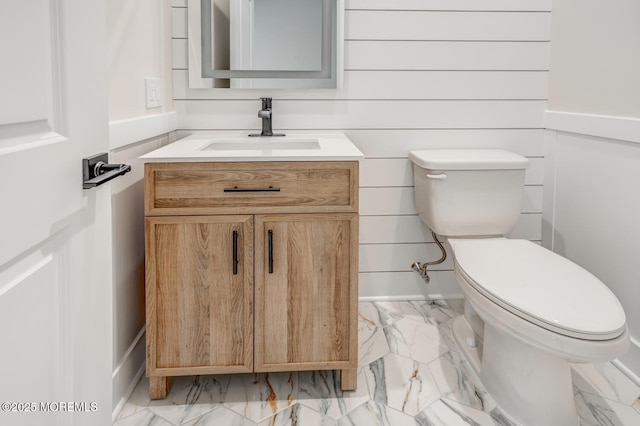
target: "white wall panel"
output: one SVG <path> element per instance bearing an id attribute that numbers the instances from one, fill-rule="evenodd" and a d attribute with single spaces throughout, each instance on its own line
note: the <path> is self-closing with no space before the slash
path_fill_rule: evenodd
<path id="1" fill-rule="evenodd" d="M 187 20 L 187 8 L 172 8 L 172 38 L 187 38 L 188 33 Z"/>
<path id="2" fill-rule="evenodd" d="M 544 173 L 545 163 L 544 158 L 528 158 L 529 162 L 529 166 L 526 171 L 525 176 L 525 185 L 543 185 L 544 177 Z"/>
<path id="3" fill-rule="evenodd" d="M 395 70 L 367 71 L 352 70 L 344 72 L 344 88 L 338 91 L 335 96 L 340 99 L 348 98 L 353 99 L 511 99 L 546 99 L 547 71 L 461 71 L 457 72 L 443 71 L 417 71 Z"/>
<path id="4" fill-rule="evenodd" d="M 605 2 L 574 0 L 554 1 L 553 48 L 549 59 L 553 65 L 554 77 L 550 82 L 550 109 L 561 112 L 586 114 L 598 116 L 640 118 L 640 81 L 638 77 L 640 70 L 640 28 L 637 21 L 640 14 L 640 2 L 628 0 L 614 0 Z"/>
<path id="5" fill-rule="evenodd" d="M 360 256 L 360 272 L 384 272 L 411 271 L 411 265 L 415 262 L 422 262 L 436 260 L 442 257 L 441 251 L 435 243 L 424 243 L 420 244 L 361 244 L 359 252 Z M 429 267 L 429 270 L 453 270 L 453 264 L 451 256 L 447 256 L 447 258 L 443 263 Z"/>
<path id="6" fill-rule="evenodd" d="M 273 99 L 273 130 L 302 129 L 425 128 L 535 128 L 541 126 L 542 116 L 546 105 L 546 101 L 420 101 L 416 100 L 380 101 L 371 102 L 358 100 L 344 101 L 288 100 Z M 242 129 L 257 129 L 260 125 L 256 108 L 260 108 L 257 101 L 236 100 L 220 101 L 189 101 L 175 100 L 175 107 L 178 114 L 178 129 L 209 129 L 213 130 Z"/>
<path id="7" fill-rule="evenodd" d="M 551 11 L 551 0 L 485 0 L 481 1 L 475 0 L 345 0 L 345 9 L 370 9 L 393 10 L 435 10 L 492 11 Z M 181 0 L 174 0 L 175 3 Z"/>
<path id="8" fill-rule="evenodd" d="M 413 186 L 413 167 L 411 161 L 407 159 L 366 159 L 361 163 L 360 170 L 360 187 L 378 187 L 401 186 Z"/>
<path id="9" fill-rule="evenodd" d="M 380 216 L 360 216 L 360 240 L 361 244 L 385 244 L 408 243 L 429 243 L 433 241 L 430 231 L 417 215 L 384 215 Z M 527 213 L 521 215 L 515 228 L 509 235 L 510 238 L 528 239 L 535 241 L 541 241 L 541 213 Z"/>
<path id="10" fill-rule="evenodd" d="M 508 234 L 508 238 L 526 239 L 534 241 L 539 241 L 543 238 L 541 237 L 542 221 L 542 213 L 529 213 L 527 214 L 521 214 L 518 222 L 514 230 Z"/>
<path id="11" fill-rule="evenodd" d="M 356 84 L 348 71 L 363 71 L 372 70 L 382 72 L 393 70 L 400 71 L 506 71 L 547 71 L 549 67 L 549 42 L 471 42 L 423 41 L 345 41 L 345 78 L 350 78 L 345 84 L 345 90 L 358 90 L 358 86 L 350 89 L 349 80 L 352 85 Z M 177 69 L 185 69 L 187 50 L 186 39 L 177 37 L 174 41 Z M 242 98 L 243 94 L 231 89 L 217 89 L 226 98 Z M 539 89 L 540 80 L 522 82 L 534 84 L 534 87 L 521 87 L 519 91 Z M 380 79 L 393 78 L 394 74 L 370 75 L 368 79 Z M 450 81 L 460 81 L 464 76 L 450 75 Z M 311 91 L 313 95 L 333 92 L 328 90 L 321 91 Z M 476 79 L 491 78 L 484 75 L 478 75 Z M 471 86 L 475 81 L 466 82 L 467 87 Z M 377 86 L 370 86 L 374 93 Z M 366 83 L 358 81 L 358 85 L 362 86 Z M 519 78 L 515 75 L 504 78 Z M 214 92 L 214 90 L 204 90 L 204 92 Z M 500 81 L 499 85 L 508 83 Z M 476 87 L 474 91 L 483 90 Z M 435 78 L 443 78 L 437 74 Z M 507 74 L 497 74 L 503 76 Z"/>
<path id="12" fill-rule="evenodd" d="M 366 158 L 408 158 L 408 151 L 418 149 L 459 148 L 499 148 L 506 149 L 525 156 L 543 156 L 543 133 L 541 129 L 400 129 L 389 130 L 385 129 L 358 129 L 346 131 L 347 136 L 355 143 L 364 154 Z"/>
<path id="13" fill-rule="evenodd" d="M 137 118 L 142 115 L 172 111 L 171 81 L 172 67 L 170 59 L 171 16 L 172 10 L 166 1 L 148 0 L 138 0 L 134 2 L 127 0 L 111 0 L 104 2 L 107 6 L 107 34 L 108 40 L 107 61 L 109 80 L 109 121 Z M 162 83 L 162 106 L 151 109 L 146 108 L 145 85 L 145 77 L 160 78 Z"/>
<path id="14" fill-rule="evenodd" d="M 542 213 L 543 195 L 543 186 L 525 186 L 523 193 L 522 210 L 523 213 Z"/>
<path id="15" fill-rule="evenodd" d="M 420 243 L 433 242 L 430 230 L 424 225 L 419 217 L 415 215 L 360 216 L 360 244 L 391 243 Z"/>
<path id="16" fill-rule="evenodd" d="M 427 41 L 362 41 L 345 41 L 345 70 L 513 70 L 549 70 L 549 42 L 509 42 Z"/>
<path id="17" fill-rule="evenodd" d="M 414 191 L 413 187 L 361 187 L 359 192 L 360 198 L 360 215 L 401 215 L 416 214 L 414 199 Z M 525 186 L 523 194 L 522 213 L 538 213 L 542 212 L 542 186 Z"/>
<path id="18" fill-rule="evenodd" d="M 312 90 L 308 92 L 314 99 L 357 100 L 411 99 L 434 100 L 496 100 L 500 99 L 517 100 L 546 100 L 548 71 L 417 71 L 395 70 L 386 71 L 364 70 L 346 70 L 344 74 L 344 88 L 336 90 Z M 256 99 L 264 94 L 264 90 L 247 90 L 235 95 L 227 89 L 188 89 L 188 79 L 186 46 L 186 39 L 174 39 L 173 73 L 174 89 L 174 99 Z M 300 94 L 295 91 L 279 91 L 273 94 L 282 99 L 300 99 Z"/>
<path id="19" fill-rule="evenodd" d="M 188 39 L 182 39 L 172 38 L 172 70 L 185 70 L 185 79 L 188 78 Z M 174 89 L 174 98 L 181 98 L 184 96 L 177 96 Z M 188 82 L 186 79 L 184 88 L 188 87 Z"/>
<path id="20" fill-rule="evenodd" d="M 549 41 L 551 13 L 509 12 L 481 13 L 473 12 L 428 11 L 380 11 L 366 10 L 351 11 L 345 12 L 345 40 L 442 40 L 453 41 L 457 40 L 502 41 Z"/>
<path id="21" fill-rule="evenodd" d="M 382 188 L 360 188 L 359 195 L 360 215 L 405 215 L 416 214 L 416 210 L 414 200 L 414 193 L 413 188 L 397 187 L 386 187 Z"/>

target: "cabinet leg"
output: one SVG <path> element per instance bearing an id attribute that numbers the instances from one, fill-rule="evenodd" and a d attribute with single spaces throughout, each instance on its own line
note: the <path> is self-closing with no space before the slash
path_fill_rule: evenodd
<path id="1" fill-rule="evenodd" d="M 350 369 L 341 369 L 341 389 L 344 391 L 349 391 L 356 390 L 357 386 L 357 368 Z"/>
<path id="2" fill-rule="evenodd" d="M 170 390 L 172 383 L 172 377 L 149 377 L 150 381 L 150 399 L 164 399 L 167 395 Z"/>

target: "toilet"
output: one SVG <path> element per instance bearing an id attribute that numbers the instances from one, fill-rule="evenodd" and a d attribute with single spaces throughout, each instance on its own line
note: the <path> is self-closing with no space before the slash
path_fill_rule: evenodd
<path id="1" fill-rule="evenodd" d="M 587 363 L 611 360 L 625 352 L 630 344 L 623 307 L 604 283 L 583 268 L 533 242 L 505 237 L 515 226 L 520 216 L 527 159 L 511 152 L 491 149 L 411 150 L 409 157 L 414 166 L 415 202 L 419 217 L 433 232 L 447 241 L 452 251 L 456 279 L 465 297 L 464 314 L 454 320 L 453 335 L 465 358 L 497 404 L 514 420 L 526 426 L 579 425 L 575 404 L 569 363 Z"/>

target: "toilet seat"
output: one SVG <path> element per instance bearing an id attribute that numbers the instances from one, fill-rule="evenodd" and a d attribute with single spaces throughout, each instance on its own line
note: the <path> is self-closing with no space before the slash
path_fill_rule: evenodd
<path id="1" fill-rule="evenodd" d="M 463 279 L 481 294 L 518 317 L 561 335 L 587 340 L 608 340 L 620 336 L 626 329 L 626 321 L 623 309 L 611 290 L 592 274 L 565 258 L 529 241 L 498 238 L 470 240 L 450 241 L 454 248 L 456 268 Z"/>

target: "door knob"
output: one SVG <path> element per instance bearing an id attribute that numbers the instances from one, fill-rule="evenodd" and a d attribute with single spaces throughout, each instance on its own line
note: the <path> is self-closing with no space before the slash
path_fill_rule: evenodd
<path id="1" fill-rule="evenodd" d="M 131 166 L 126 164 L 108 164 L 108 153 L 102 153 L 87 158 L 83 158 L 83 189 L 93 188 L 109 181 L 119 176 L 123 175 L 131 170 Z"/>

